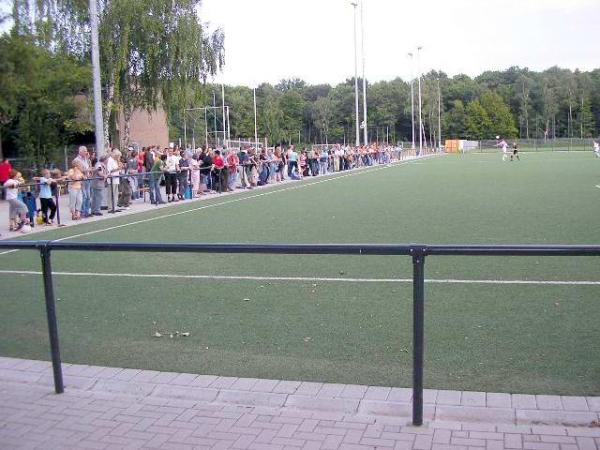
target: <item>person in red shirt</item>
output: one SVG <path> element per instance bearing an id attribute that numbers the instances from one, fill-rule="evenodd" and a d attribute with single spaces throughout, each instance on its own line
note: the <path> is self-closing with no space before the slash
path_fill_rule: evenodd
<path id="1" fill-rule="evenodd" d="M 217 192 L 221 193 L 227 190 L 227 170 L 225 170 L 225 162 L 219 150 L 215 150 L 213 159 L 212 170 L 214 177 Z"/>
<path id="2" fill-rule="evenodd" d="M 0 187 L 1 199 L 4 200 L 6 199 L 6 195 L 5 190 L 1 188 L 10 178 L 9 174 L 13 168 L 10 162 L 4 157 L 0 163 Z"/>

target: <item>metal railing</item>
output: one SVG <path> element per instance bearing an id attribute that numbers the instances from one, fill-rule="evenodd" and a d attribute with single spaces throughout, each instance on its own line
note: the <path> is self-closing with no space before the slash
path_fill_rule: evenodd
<path id="1" fill-rule="evenodd" d="M 51 251 L 154 252 L 248 254 L 323 255 L 364 255 L 411 256 L 413 265 L 413 388 L 412 419 L 413 425 L 420 426 L 423 422 L 424 331 L 424 309 L 425 260 L 427 256 L 600 256 L 600 245 L 429 245 L 407 244 L 249 244 L 175 243 L 143 243 L 36 241 L 0 241 L 0 249 L 35 250 L 40 251 L 44 290 L 55 390 L 57 394 L 64 392 L 56 314 L 51 257 Z"/>

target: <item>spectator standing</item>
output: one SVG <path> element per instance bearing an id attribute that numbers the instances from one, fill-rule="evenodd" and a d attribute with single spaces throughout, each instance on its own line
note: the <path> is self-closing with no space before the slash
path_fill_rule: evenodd
<path id="1" fill-rule="evenodd" d="M 214 155 L 212 169 L 215 176 L 215 180 L 217 192 L 221 193 L 227 190 L 227 171 L 223 169 L 225 169 L 225 162 L 219 150 L 215 150 Z"/>
<path id="2" fill-rule="evenodd" d="M 200 167 L 201 163 L 199 160 L 199 155 L 196 153 L 189 162 L 190 166 L 192 190 L 192 198 L 196 198 L 201 195 L 200 188 Z"/>
<path id="3" fill-rule="evenodd" d="M 82 172 L 84 177 L 81 183 L 82 204 L 81 209 L 81 216 L 85 218 L 90 216 L 91 212 L 91 180 L 87 179 L 92 175 L 91 169 L 92 169 L 88 150 L 86 146 L 80 146 L 78 150 L 78 155 L 74 160 Z"/>
<path id="4" fill-rule="evenodd" d="M 178 198 L 181 200 L 184 200 L 189 185 L 190 173 L 190 162 L 192 158 L 191 150 L 186 150 L 183 155 L 179 162 L 178 182 L 179 184 Z"/>
<path id="5" fill-rule="evenodd" d="M 163 172 L 165 169 L 165 162 L 167 158 L 167 155 L 163 155 L 158 158 L 155 158 L 155 161 L 150 171 L 150 199 L 152 204 L 164 204 L 165 202 L 162 198 L 160 187 L 160 181 L 163 176 Z"/>
<path id="6" fill-rule="evenodd" d="M 242 189 L 251 188 L 249 179 L 249 175 L 248 166 L 250 166 L 250 173 L 251 171 L 251 167 L 247 149 L 241 149 L 238 155 L 239 166 L 238 169 L 239 177 Z"/>
<path id="7" fill-rule="evenodd" d="M 52 225 L 57 211 L 57 207 L 52 194 L 51 184 L 56 184 L 55 180 L 51 178 L 49 169 L 42 169 L 42 176 L 38 178 L 33 179 L 38 182 L 40 187 L 39 196 L 43 220 L 46 225 Z M 50 211 L 50 216 L 48 216 L 48 211 Z"/>
<path id="8" fill-rule="evenodd" d="M 323 175 L 327 175 L 329 155 L 327 149 L 323 148 L 320 154 L 319 159 L 319 174 Z"/>
<path id="9" fill-rule="evenodd" d="M 80 165 L 80 161 L 74 160 L 70 169 L 67 174 L 67 178 L 69 181 L 69 204 L 72 220 L 80 220 L 83 200 L 82 183 L 85 178 L 84 173 Z"/>
<path id="10" fill-rule="evenodd" d="M 0 164 L 0 189 L 1 199 L 3 200 L 7 199 L 5 190 L 1 188 L 10 178 L 10 173 L 13 168 L 11 164 L 7 158 L 3 158 Z"/>
<path id="11" fill-rule="evenodd" d="M 238 167 L 239 163 L 239 159 L 235 151 L 231 150 L 227 154 L 228 183 L 228 190 L 233 191 L 237 183 Z"/>
<path id="12" fill-rule="evenodd" d="M 167 153 L 167 157 L 165 161 L 165 177 L 166 193 L 168 202 L 173 202 L 177 201 L 175 195 L 176 197 L 177 179 L 177 174 L 179 167 L 179 156 L 174 154 L 173 149 L 168 149 Z"/>
<path id="13" fill-rule="evenodd" d="M 303 149 L 300 154 L 299 159 L 299 161 L 300 171 L 303 177 L 309 176 L 308 175 L 308 169 L 307 160 L 306 149 Z"/>
<path id="14" fill-rule="evenodd" d="M 103 193 L 106 185 L 106 179 L 108 174 L 106 166 L 108 155 L 104 155 L 98 160 L 94 160 L 93 165 L 94 169 L 91 190 L 91 213 L 95 216 L 102 216 L 101 210 Z"/>
<path id="15" fill-rule="evenodd" d="M 298 171 L 298 155 L 295 150 L 294 146 L 292 144 L 288 150 L 287 154 L 288 168 L 288 177 L 292 179 L 292 175 L 294 172 L 294 170 Z"/>
<path id="16" fill-rule="evenodd" d="M 110 193 L 111 195 L 110 201 L 113 206 L 117 203 L 119 194 L 119 190 L 121 165 L 120 160 L 121 156 L 121 152 L 117 149 L 113 149 L 109 158 L 108 159 L 106 164 L 108 175 L 110 179 L 109 185 L 111 189 Z"/>

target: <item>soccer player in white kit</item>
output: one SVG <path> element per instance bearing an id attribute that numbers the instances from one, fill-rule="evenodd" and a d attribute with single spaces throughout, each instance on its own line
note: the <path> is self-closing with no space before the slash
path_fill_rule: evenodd
<path id="1" fill-rule="evenodd" d="M 502 160 L 504 161 L 508 160 L 509 156 L 508 150 L 508 146 L 507 142 L 503 139 L 495 146 L 501 147 L 503 152 L 503 155 Z"/>

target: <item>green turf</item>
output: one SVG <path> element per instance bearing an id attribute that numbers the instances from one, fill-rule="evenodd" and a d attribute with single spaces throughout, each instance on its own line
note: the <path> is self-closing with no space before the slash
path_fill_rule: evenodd
<path id="1" fill-rule="evenodd" d="M 63 354 L 65 361 L 227 375 L 409 386 L 411 367 L 411 284 L 386 284 L 285 282 L 102 278 L 55 277 Z M 75 239 L 82 241 L 271 242 L 516 243 L 596 244 L 600 209 L 600 163 L 589 154 L 538 153 L 525 155 L 520 162 L 502 163 L 498 155 L 473 154 L 430 159 L 390 168 L 375 168 L 330 181 L 318 179 L 196 203 L 52 231 L 38 236 L 53 239 L 147 219 L 153 220 Z M 426 386 L 439 388 L 538 393 L 600 394 L 600 286 L 426 285 L 427 311 Z M 292 276 L 410 278 L 412 269 L 408 257 L 279 256 L 71 253 L 54 252 L 54 270 L 69 272 L 201 274 Z M 571 280 L 600 281 L 599 258 L 569 258 L 429 257 L 426 266 L 427 278 Z M 40 280 L 35 276 L 1 275 L 0 281 L 9 295 L 0 303 L 0 354 L 42 358 L 48 357 Z M 26 251 L 0 256 L 0 270 L 39 270 L 39 256 Z M 190 338 L 152 338 L 155 331 L 190 331 Z M 158 217 L 186 211 L 190 212 L 170 217 Z"/>

